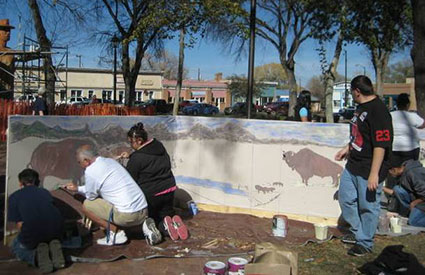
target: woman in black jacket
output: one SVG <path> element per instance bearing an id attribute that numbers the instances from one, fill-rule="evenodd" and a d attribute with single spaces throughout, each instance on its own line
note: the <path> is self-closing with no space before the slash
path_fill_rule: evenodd
<path id="1" fill-rule="evenodd" d="M 142 190 L 147 200 L 149 216 L 154 219 L 163 235 L 169 235 L 171 239 L 187 239 L 188 235 L 187 229 L 179 216 L 175 214 L 173 206 L 174 197 L 174 193 L 177 188 L 174 176 L 171 170 L 171 165 L 170 158 L 165 148 L 161 142 L 155 139 L 149 138 L 147 132 L 145 131 L 143 123 L 139 122 L 128 131 L 128 140 L 135 151 L 129 155 L 129 160 L 126 167 L 129 173 L 138 184 Z"/>

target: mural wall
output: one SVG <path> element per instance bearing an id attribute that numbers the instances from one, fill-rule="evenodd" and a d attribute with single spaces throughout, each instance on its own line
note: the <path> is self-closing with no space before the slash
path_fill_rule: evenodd
<path id="1" fill-rule="evenodd" d="M 341 212 L 338 203 L 333 197 L 338 188 L 339 178 L 345 163 L 333 161 L 336 152 L 348 142 L 348 124 L 305 123 L 224 118 L 151 116 L 125 117 L 59 117 L 11 116 L 9 122 L 7 190 L 9 195 L 18 189 L 17 174 L 26 167 L 31 167 L 40 173 L 42 185 L 49 190 L 55 189 L 61 184 L 71 181 L 81 183 L 82 171 L 75 159 L 75 151 L 82 144 L 95 144 L 102 156 L 116 156 L 125 151 L 131 151 L 126 136 L 127 131 L 137 122 L 143 122 L 150 136 L 156 138 L 164 143 L 172 160 L 173 172 L 179 186 L 189 192 L 196 202 L 214 205 L 238 207 L 242 208 L 301 215 L 337 218 Z"/>

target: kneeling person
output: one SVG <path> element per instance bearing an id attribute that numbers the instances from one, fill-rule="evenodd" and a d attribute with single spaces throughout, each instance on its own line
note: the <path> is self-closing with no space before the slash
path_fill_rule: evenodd
<path id="1" fill-rule="evenodd" d="M 19 184 L 21 189 L 15 192 L 9 197 L 8 204 L 8 222 L 16 223 L 16 227 L 19 231 L 18 235 L 14 240 L 12 244 L 12 251 L 18 259 L 24 261 L 33 266 L 38 266 L 41 272 L 45 273 L 52 272 L 54 268 L 58 269 L 65 266 L 65 261 L 62 252 L 60 240 L 62 236 L 63 224 L 63 219 L 58 209 L 54 206 L 52 197 L 47 190 L 38 187 L 39 183 L 39 174 L 34 170 L 30 169 L 26 169 L 18 174 Z"/>
<path id="2" fill-rule="evenodd" d="M 142 191 L 129 174 L 118 162 L 112 159 L 99 156 L 95 150 L 88 145 L 84 145 L 78 149 L 76 155 L 78 163 L 84 168 L 85 186 L 78 186 L 72 183 L 67 183 L 66 188 L 73 191 L 77 191 L 84 194 L 86 198 L 83 204 L 83 211 L 87 217 L 107 230 L 105 238 L 96 240 L 99 245 L 111 245 L 122 244 L 127 241 L 127 237 L 124 231 L 119 229 L 123 227 L 131 227 L 143 224 L 143 232 L 148 241 L 151 245 L 161 242 L 161 235 L 152 219 L 148 217 L 147 201 Z"/>
<path id="3" fill-rule="evenodd" d="M 389 172 L 393 177 L 400 177 L 400 185 L 394 186 L 392 190 L 388 188 L 384 187 L 383 191 L 390 195 L 394 195 L 399 203 L 400 208 L 400 212 L 409 213 L 408 224 L 414 226 L 425 227 L 425 169 L 419 161 L 415 160 L 407 160 L 399 167 L 392 167 Z"/>

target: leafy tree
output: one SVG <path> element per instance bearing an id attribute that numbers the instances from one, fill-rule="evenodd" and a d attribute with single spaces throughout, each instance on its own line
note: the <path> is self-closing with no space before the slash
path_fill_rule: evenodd
<path id="1" fill-rule="evenodd" d="M 281 64 L 275 63 L 268 63 L 270 64 L 266 64 L 259 66 L 255 67 L 254 71 L 255 79 L 258 81 L 272 81 L 277 82 L 280 84 L 278 85 L 283 85 L 287 82 L 287 78 L 285 72 L 282 67 Z"/>
<path id="2" fill-rule="evenodd" d="M 243 75 L 237 75 L 235 74 L 228 78 L 230 81 L 228 85 L 228 88 L 233 97 L 240 100 L 245 100 L 247 96 L 248 86 L 248 79 Z M 261 94 L 264 87 L 264 86 L 265 85 L 260 82 L 255 82 L 254 85 L 253 93 L 253 97 L 259 97 Z"/>
<path id="3" fill-rule="evenodd" d="M 385 72 L 384 81 L 386 83 L 404 83 L 406 82 L 406 78 L 414 76 L 414 72 L 413 63 L 411 59 L 406 59 L 393 64 L 389 66 Z"/>
<path id="4" fill-rule="evenodd" d="M 414 42 L 413 47 L 411 53 L 414 66 L 416 99 L 418 111 L 422 116 L 425 116 L 425 16 L 424 18 L 425 10 L 425 2 L 420 0 L 411 0 L 413 15 L 413 30 Z"/>
<path id="5" fill-rule="evenodd" d="M 376 77 L 377 95 L 383 96 L 383 82 L 389 58 L 392 52 L 399 50 L 410 44 L 411 40 L 411 32 L 412 12 L 408 1 L 404 0 L 352 0 L 347 2 L 350 12 L 349 20 L 353 22 L 356 42 L 364 44 L 369 51 L 375 72 Z"/>

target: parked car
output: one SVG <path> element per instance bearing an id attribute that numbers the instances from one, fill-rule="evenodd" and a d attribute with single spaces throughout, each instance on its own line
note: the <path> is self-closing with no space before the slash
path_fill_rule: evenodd
<path id="1" fill-rule="evenodd" d="M 19 96 L 15 98 L 15 101 L 26 101 L 33 102 L 35 99 L 35 95 L 31 94 L 25 94 L 20 96 Z"/>
<path id="2" fill-rule="evenodd" d="M 282 102 L 278 101 L 280 102 L 271 102 L 266 104 L 263 109 L 266 112 L 269 114 L 274 115 L 282 115 L 287 116 L 288 114 L 289 106 L 289 102 Z"/>
<path id="3" fill-rule="evenodd" d="M 354 114 L 354 113 L 356 109 L 355 107 L 348 107 L 346 108 L 340 109 L 338 113 L 336 114 L 339 118 L 338 117 L 337 121 L 346 120 L 351 120 L 353 118 Z M 335 113 L 334 115 L 334 121 L 335 119 Z"/>
<path id="4" fill-rule="evenodd" d="M 90 100 L 84 97 L 80 96 L 76 97 L 72 97 L 67 100 L 66 104 L 75 105 L 75 104 L 80 105 L 88 104 L 90 101 Z"/>
<path id="5" fill-rule="evenodd" d="M 187 115 L 199 115 L 197 114 L 206 115 L 214 115 L 219 113 L 219 109 L 217 107 L 210 104 L 202 103 L 198 103 L 191 106 L 187 106 L 182 109 L 183 113 Z"/>
<path id="6" fill-rule="evenodd" d="M 169 104 L 163 99 L 149 99 L 148 101 L 144 102 L 139 105 L 142 108 L 146 108 L 150 106 L 153 106 L 155 109 L 155 113 L 164 113 L 162 114 L 170 113 L 173 109 L 173 104 Z"/>
<path id="7" fill-rule="evenodd" d="M 182 109 L 187 106 L 191 106 L 196 104 L 199 102 L 196 100 L 184 100 L 180 102 L 179 105 L 179 109 Z"/>
<path id="8" fill-rule="evenodd" d="M 224 110 L 225 115 L 238 114 L 246 115 L 247 113 L 247 104 L 244 102 L 237 102 L 231 107 L 226 107 Z M 251 110 L 254 112 L 257 112 L 259 107 L 260 106 L 256 105 L 252 104 Z"/>

